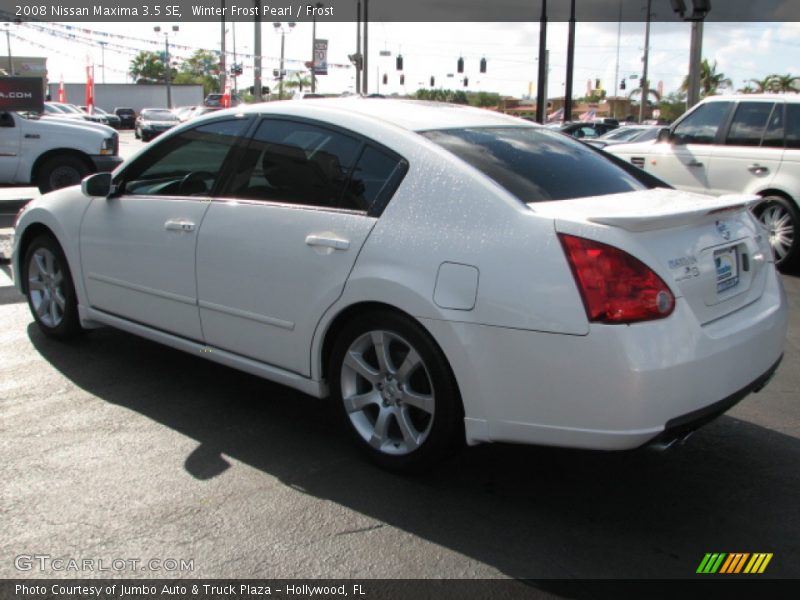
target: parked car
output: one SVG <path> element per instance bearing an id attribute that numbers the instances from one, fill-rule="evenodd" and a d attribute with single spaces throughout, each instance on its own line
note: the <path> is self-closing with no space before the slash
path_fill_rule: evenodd
<path id="1" fill-rule="evenodd" d="M 78 184 L 86 175 L 100 171 L 111 171 L 123 161 L 118 154 L 118 134 L 107 126 L 69 118 L 42 118 L 11 112 L 0 112 L 0 184 L 36 185 L 42 193 L 59 188 Z"/>
<path id="2" fill-rule="evenodd" d="M 117 115 L 109 113 L 97 106 L 93 106 L 90 114 L 94 114 L 100 116 L 105 124 L 115 129 L 121 129 L 121 119 Z M 88 113 L 88 107 L 84 106 L 80 106 L 81 110 Z"/>
<path id="3" fill-rule="evenodd" d="M 194 113 L 198 107 L 196 106 L 184 106 L 173 109 L 180 122 L 184 122 L 194 117 L 195 115 Z"/>
<path id="4" fill-rule="evenodd" d="M 203 104 L 208 107 L 222 108 L 223 97 L 223 93 L 210 93 L 205 98 Z M 237 94 L 231 94 L 230 105 L 232 107 L 237 106 L 243 102 L 242 98 Z"/>
<path id="5" fill-rule="evenodd" d="M 623 126 L 612 130 L 594 139 L 584 140 L 589 144 L 601 149 L 606 147 L 624 143 L 655 141 L 661 128 L 653 126 L 643 125 L 636 125 L 632 126 Z"/>
<path id="6" fill-rule="evenodd" d="M 351 98 L 268 103 L 220 111 L 175 127 L 112 174 L 90 176 L 81 185 L 36 199 L 18 218 L 13 264 L 37 325 L 48 337 L 65 338 L 101 324 L 116 327 L 336 402 L 354 442 L 372 461 L 391 469 L 421 469 L 463 443 L 516 442 L 608 450 L 672 443 L 765 385 L 781 358 L 787 321 L 787 304 L 764 237 L 743 196 L 714 198 L 677 191 L 633 166 L 551 130 L 490 111 L 389 99 Z"/>
<path id="7" fill-rule="evenodd" d="M 148 141 L 180 123 L 175 113 L 168 109 L 154 108 L 146 108 L 141 110 L 136 120 L 135 129 L 135 137 L 144 141 Z"/>
<path id="8" fill-rule="evenodd" d="M 572 122 L 566 123 L 560 126 L 559 130 L 563 133 L 579 139 L 583 139 L 596 138 L 618 127 L 618 125 L 610 122 L 609 123 L 597 121 L 599 122 Z"/>
<path id="9" fill-rule="evenodd" d="M 136 112 L 132 108 L 120 107 L 115 107 L 113 112 L 116 116 L 120 118 L 122 128 L 131 129 L 135 127 L 135 123 L 137 116 Z"/>
<path id="10" fill-rule="evenodd" d="M 77 120 L 89 121 L 95 123 L 104 124 L 102 118 L 96 116 L 90 115 L 76 106 L 70 104 L 54 102 L 44 102 L 45 114 Z"/>
<path id="11" fill-rule="evenodd" d="M 681 189 L 717 195 L 732 193 L 756 194 L 764 200 L 753 209 L 767 229 L 769 240 L 779 267 L 787 268 L 800 262 L 800 212 L 797 205 L 800 200 L 800 95 L 761 95 L 716 96 L 705 99 L 679 119 L 661 135 L 662 143 L 619 145 L 607 150 Z"/>

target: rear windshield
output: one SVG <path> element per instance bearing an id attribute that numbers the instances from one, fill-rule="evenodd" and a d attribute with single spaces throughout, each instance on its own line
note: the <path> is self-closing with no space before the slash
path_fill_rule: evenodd
<path id="1" fill-rule="evenodd" d="M 440 130 L 421 132 L 424 136 L 455 155 L 488 176 L 525 203 L 605 195 L 648 189 L 646 185 L 602 155 L 565 135 L 542 128 L 526 127 L 507 127 L 503 128 L 475 128 Z"/>
<path id="2" fill-rule="evenodd" d="M 154 120 L 169 121 L 177 120 L 177 118 L 173 112 L 165 109 L 161 110 L 156 109 L 154 110 L 144 110 L 141 112 L 141 116 L 146 119 Z"/>

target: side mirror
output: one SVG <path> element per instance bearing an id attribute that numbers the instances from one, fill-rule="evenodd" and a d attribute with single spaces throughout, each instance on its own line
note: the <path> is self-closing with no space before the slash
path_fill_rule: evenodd
<path id="1" fill-rule="evenodd" d="M 669 128 L 663 128 L 659 130 L 657 138 L 657 142 L 671 142 L 672 140 L 671 132 Z"/>
<path id="2" fill-rule="evenodd" d="M 83 194 L 90 197 L 108 197 L 112 192 L 112 174 L 107 172 L 102 172 L 91 175 L 83 179 L 81 185 L 81 189 Z"/>

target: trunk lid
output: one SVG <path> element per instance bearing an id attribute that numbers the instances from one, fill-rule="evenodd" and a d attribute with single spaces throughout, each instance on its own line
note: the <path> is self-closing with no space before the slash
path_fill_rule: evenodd
<path id="1" fill-rule="evenodd" d="M 556 231 L 595 240 L 620 248 L 640 260 L 657 273 L 672 290 L 676 298 L 683 298 L 702 325 L 725 316 L 757 300 L 764 291 L 767 269 L 775 268 L 765 232 L 748 210 L 758 197 L 744 195 L 713 197 L 668 189 L 654 189 L 649 191 L 528 204 L 535 213 L 554 219 Z"/>

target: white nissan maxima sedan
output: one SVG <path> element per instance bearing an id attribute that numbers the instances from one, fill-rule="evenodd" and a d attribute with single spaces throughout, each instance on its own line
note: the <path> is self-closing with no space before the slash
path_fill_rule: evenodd
<path id="1" fill-rule="evenodd" d="M 484 110 L 398 100 L 350 98 L 264 104 L 221 111 L 175 128 L 110 174 L 91 175 L 81 186 L 56 191 L 31 202 L 18 219 L 13 261 L 17 286 L 27 296 L 34 319 L 46 335 L 63 338 L 100 326 L 115 327 L 336 402 L 357 445 L 376 463 L 391 469 L 414 469 L 430 464 L 462 443 L 516 442 L 613 451 L 678 440 L 766 384 L 782 357 L 787 316 L 786 302 L 765 232 L 748 210 L 749 196 L 710 197 L 677 191 L 622 161 L 545 128 Z"/>

